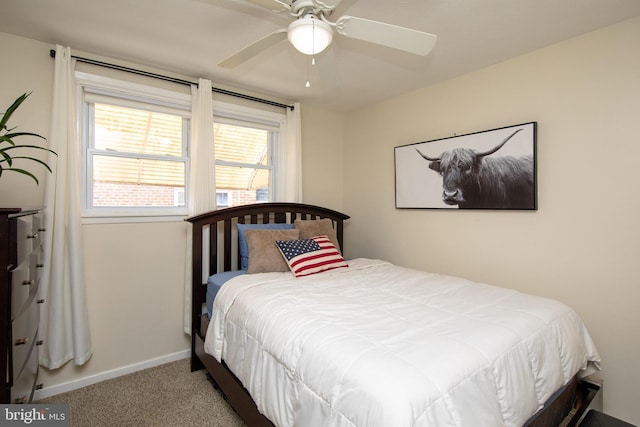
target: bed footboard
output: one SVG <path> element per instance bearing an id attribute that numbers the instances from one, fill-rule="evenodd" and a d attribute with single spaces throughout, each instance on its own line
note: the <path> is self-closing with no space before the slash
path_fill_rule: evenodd
<path id="1" fill-rule="evenodd" d="M 525 423 L 523 427 L 545 427 L 552 426 L 575 427 L 600 389 L 599 385 L 586 379 L 580 379 L 576 376 L 566 385 L 555 393 L 545 404 L 543 408 Z"/>
<path id="2" fill-rule="evenodd" d="M 246 425 L 253 427 L 274 427 L 270 420 L 260 413 L 257 407 L 248 392 L 237 378 L 227 367 L 224 363 L 219 363 L 214 357 L 204 352 L 204 340 L 198 335 L 195 340 L 195 354 L 191 356 L 195 357 L 206 369 L 216 386 L 227 401 L 241 418 Z"/>

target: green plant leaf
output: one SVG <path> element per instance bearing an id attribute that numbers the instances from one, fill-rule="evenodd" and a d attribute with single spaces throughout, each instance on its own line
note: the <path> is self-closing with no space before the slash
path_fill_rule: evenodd
<path id="1" fill-rule="evenodd" d="M 49 171 L 50 172 L 52 172 L 52 170 L 49 166 L 48 164 L 41 160 L 34 158 L 23 156 L 16 156 L 12 157 L 13 160 L 18 159 L 25 159 L 33 161 L 41 164 L 45 166 Z M 12 165 L 10 164 L 12 163 L 8 162 L 9 165 Z M 1 163 L 3 161 L 1 160 L 0 160 Z"/>
<path id="2" fill-rule="evenodd" d="M 19 136 L 31 136 L 40 138 L 44 140 L 46 140 L 46 138 L 38 134 L 29 132 L 18 132 L 14 133 L 7 133 L 2 136 L 10 138 L 11 139 L 15 138 Z"/>
<path id="3" fill-rule="evenodd" d="M 20 173 L 26 175 L 30 177 L 35 181 L 38 186 L 39 184 L 39 182 L 35 175 L 23 169 L 15 168 L 9 168 L 4 170 L 8 171 L 12 171 Z"/>
<path id="4" fill-rule="evenodd" d="M 10 156 L 3 151 L 5 150 L 0 150 L 0 154 L 4 159 L 5 160 L 0 160 L 0 164 L 2 161 L 6 161 L 10 167 L 12 163 L 12 159 L 11 156 Z"/>
<path id="5" fill-rule="evenodd" d="M 7 147 L 0 149 L 0 152 L 4 152 L 15 149 L 26 148 L 31 148 L 46 151 L 52 153 L 57 156 L 56 152 L 48 148 L 34 145 L 12 145 L 14 146 Z"/>
<path id="6" fill-rule="evenodd" d="M 4 141 L 14 146 L 15 146 L 15 142 L 13 141 L 9 138 L 7 138 L 3 135 L 1 136 L 0 137 L 0 142 Z"/>
<path id="7" fill-rule="evenodd" d="M 6 129 L 6 124 L 13 113 L 31 93 L 30 92 L 24 94 L 17 98 L 14 102 L 5 112 L 2 118 L 0 118 L 0 129 Z"/>
<path id="8" fill-rule="evenodd" d="M 48 171 L 53 172 L 47 163 L 39 159 L 27 156 L 12 156 L 8 151 L 20 148 L 24 148 L 42 150 L 53 154 L 57 156 L 56 152 L 48 148 L 36 145 L 26 144 L 28 145 L 17 145 L 14 139 L 20 137 L 25 137 L 27 136 L 40 138 L 46 141 L 46 138 L 38 134 L 30 132 L 15 132 L 16 127 L 9 128 L 7 124 L 10 118 L 17 109 L 31 93 L 25 93 L 16 99 L 13 103 L 4 113 L 0 119 L 0 132 L 4 132 L 0 137 L 0 144 L 5 143 L 9 145 L 0 148 L 0 177 L 5 170 L 11 170 L 25 175 L 31 177 L 39 186 L 39 182 L 35 175 L 24 169 L 12 167 L 14 159 L 18 159 L 29 160 L 45 166 Z M 3 162 L 7 167 L 3 167 Z"/>

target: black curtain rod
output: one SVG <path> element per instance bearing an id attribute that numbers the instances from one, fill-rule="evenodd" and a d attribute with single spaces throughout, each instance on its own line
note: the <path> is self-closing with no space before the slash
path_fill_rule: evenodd
<path id="1" fill-rule="evenodd" d="M 154 78 L 170 82 L 189 86 L 198 83 L 191 81 L 185 80 L 154 73 L 123 66 L 77 56 L 73 55 L 71 56 L 78 61 L 89 64 L 96 65 L 108 68 Z M 212 87 L 212 92 L 231 96 L 282 108 L 287 109 L 294 110 L 294 106 L 280 103 L 240 93 L 224 89 Z M 50 51 L 50 57 L 55 58 L 56 54 L 56 50 L 52 49 Z"/>

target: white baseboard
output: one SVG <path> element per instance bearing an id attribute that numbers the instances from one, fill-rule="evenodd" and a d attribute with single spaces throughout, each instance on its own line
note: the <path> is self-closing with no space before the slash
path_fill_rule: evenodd
<path id="1" fill-rule="evenodd" d="M 63 393 L 85 387 L 96 383 L 115 378 L 135 372 L 149 368 L 172 362 L 190 357 L 190 348 L 182 351 L 152 359 L 129 365 L 86 377 L 49 387 L 45 387 L 40 390 L 35 391 L 33 401 L 36 401 Z"/>

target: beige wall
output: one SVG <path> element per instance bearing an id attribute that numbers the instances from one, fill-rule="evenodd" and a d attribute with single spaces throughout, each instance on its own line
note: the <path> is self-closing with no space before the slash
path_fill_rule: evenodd
<path id="1" fill-rule="evenodd" d="M 603 361 L 604 409 L 631 422 L 640 423 L 637 386 L 640 376 L 637 364 L 640 359 L 640 312 L 637 307 L 640 296 L 637 265 L 640 253 L 640 194 L 636 167 L 640 153 L 640 57 L 638 49 L 640 22 L 639 18 L 615 25 L 449 81 L 391 99 L 349 115 L 345 124 L 344 175 L 344 211 L 353 217 L 346 228 L 347 256 L 379 257 L 406 266 L 460 276 L 558 299 L 572 306 L 583 317 L 600 350 Z M 400 210 L 394 209 L 394 146 L 517 124 L 529 121 L 538 121 L 538 183 L 539 209 L 535 212 Z"/>
<path id="2" fill-rule="evenodd" d="M 0 45 L 2 49 L 2 65 L 0 69 L 0 112 L 4 112 L 18 96 L 29 91 L 31 94 L 13 115 L 8 125 L 17 127 L 16 131 L 31 132 L 47 137 L 49 133 L 53 75 L 53 62 L 48 53 L 51 46 L 12 36 L 0 32 Z M 44 185 L 37 186 L 33 180 L 24 175 L 12 172 L 4 172 L 0 180 L 0 205 L 15 203 L 21 206 L 36 206 L 41 204 L 44 197 Z M 33 162 L 16 160 L 15 167 L 23 167 L 33 173 L 42 183 L 46 171 L 44 167 Z M 28 137 L 21 137 L 15 140 L 21 144 L 30 144 L 43 145 L 41 140 Z M 30 152 L 30 156 L 45 160 L 46 156 L 39 152 Z"/>
<path id="3" fill-rule="evenodd" d="M 183 287 L 187 223 L 177 222 L 113 224 L 85 224 L 83 228 L 87 297 L 94 354 L 87 364 L 77 368 L 71 363 L 53 372 L 42 370 L 41 378 L 45 388 L 44 393 L 93 382 L 176 357 L 182 357 L 189 348 L 189 339 L 183 332 Z M 3 58 L 10 58 L 12 67 L 4 65 L 0 82 L 0 105 L 3 110 L 20 94 L 30 90 L 33 94 L 14 117 L 19 129 L 49 136 L 50 108 L 52 96 L 53 62 L 48 53 L 52 46 L 44 43 L 0 33 L 0 44 L 3 48 Z M 305 165 L 303 176 L 305 201 L 341 210 L 342 206 L 342 122 L 339 115 L 319 109 L 303 110 L 303 161 Z M 6 173 L 0 180 L 0 205 L 42 206 L 44 185 L 36 186 L 34 182 L 22 175 Z M 323 131 L 328 132 L 326 140 L 317 135 Z M 45 179 L 44 167 L 36 175 Z"/>
<path id="4" fill-rule="evenodd" d="M 343 206 L 343 172 L 344 168 L 342 156 L 344 119 L 342 115 L 330 111 L 302 105 L 302 118 L 303 142 L 302 154 L 303 184 L 303 202 L 309 203 L 341 211 Z"/>

